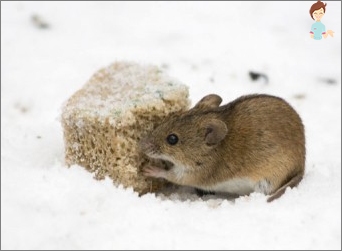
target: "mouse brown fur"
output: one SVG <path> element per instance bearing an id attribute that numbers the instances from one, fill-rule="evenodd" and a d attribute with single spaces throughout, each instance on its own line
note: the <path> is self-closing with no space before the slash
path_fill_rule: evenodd
<path id="1" fill-rule="evenodd" d="M 201 99 L 193 108 L 180 115 L 170 117 L 143 139 L 139 143 L 140 149 L 147 155 L 152 158 L 162 159 L 170 162 L 174 165 L 167 170 L 153 166 L 143 169 L 144 175 L 164 179 L 180 185 L 189 186 L 206 191 L 230 193 L 240 195 L 246 195 L 256 191 L 269 195 L 269 202 L 281 196 L 285 191 L 287 187 L 294 187 L 300 182 L 304 174 L 305 166 L 305 142 L 304 127 L 300 117 L 294 109 L 285 101 L 278 97 L 262 94 L 256 94 L 243 96 L 223 106 L 219 106 L 222 101 L 221 96 L 210 94 Z"/>

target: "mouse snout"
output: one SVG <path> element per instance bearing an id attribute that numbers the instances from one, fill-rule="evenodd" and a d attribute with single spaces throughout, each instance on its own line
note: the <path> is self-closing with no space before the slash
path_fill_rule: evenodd
<path id="1" fill-rule="evenodd" d="M 140 140 L 138 144 L 139 150 L 147 155 L 152 156 L 158 153 L 159 148 L 155 142 L 148 136 Z"/>

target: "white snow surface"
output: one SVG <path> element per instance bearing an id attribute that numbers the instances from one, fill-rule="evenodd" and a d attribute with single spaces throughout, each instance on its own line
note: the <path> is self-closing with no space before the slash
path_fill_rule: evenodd
<path id="1" fill-rule="evenodd" d="M 335 32 L 334 37 L 315 41 L 309 37 L 312 21 L 308 11 L 315 1 L 273 2 L 53 2 L 1 2 L 1 7 L 1 249 L 262 249 L 341 249 L 341 1 L 328 1 L 322 24 Z M 160 66 L 170 75 L 188 85 L 193 104 L 208 93 L 218 93 L 226 103 L 244 94 L 265 93 L 279 96 L 287 100 L 300 114 L 306 129 L 307 157 L 305 177 L 297 188 L 287 190 L 281 198 L 271 203 L 266 203 L 266 196 L 256 193 L 233 200 L 210 195 L 201 198 L 186 189 L 174 192 L 171 196 L 150 194 L 140 197 L 133 190 L 114 185 L 110 179 L 99 181 L 83 168 L 75 165 L 68 168 L 64 162 L 64 147 L 62 127 L 59 120 L 62 104 L 76 91 L 81 88 L 96 71 L 116 61 L 129 61 Z M 253 82 L 248 74 L 250 70 L 268 75 L 268 82 L 263 77 Z M 31 20 L 35 14 L 49 26 L 41 29 Z"/>

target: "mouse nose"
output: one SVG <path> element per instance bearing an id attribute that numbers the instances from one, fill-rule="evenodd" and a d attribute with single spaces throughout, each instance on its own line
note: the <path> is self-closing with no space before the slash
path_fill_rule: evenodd
<path id="1" fill-rule="evenodd" d="M 151 145 L 150 141 L 148 136 L 147 136 L 143 138 L 138 142 L 138 147 L 140 151 L 145 152 L 146 152 L 146 151 L 149 147 L 147 146 Z"/>
<path id="2" fill-rule="evenodd" d="M 138 147 L 140 151 L 146 154 L 148 154 L 155 151 L 156 147 L 156 145 L 153 141 L 150 136 L 147 136 L 143 138 L 138 142 Z"/>

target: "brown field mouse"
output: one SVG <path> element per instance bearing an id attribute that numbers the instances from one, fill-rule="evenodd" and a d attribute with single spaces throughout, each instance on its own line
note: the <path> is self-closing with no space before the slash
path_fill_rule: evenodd
<path id="1" fill-rule="evenodd" d="M 304 127 L 300 117 L 294 109 L 285 101 L 278 97 L 262 94 L 256 94 L 243 96 L 221 107 L 222 98 L 214 94 L 210 94 L 201 99 L 193 108 L 179 115 L 175 115 L 168 118 L 159 126 L 139 142 L 140 150 L 151 158 L 161 159 L 172 163 L 171 167 L 167 169 L 154 166 L 147 167 L 143 171 L 144 175 L 157 178 L 163 178 L 173 183 L 192 187 L 206 191 L 227 193 L 239 195 L 247 195 L 253 192 L 259 192 L 269 195 L 268 202 L 280 197 L 285 191 L 287 187 L 294 187 L 300 182 L 304 174 L 305 166 L 305 140 Z"/>

